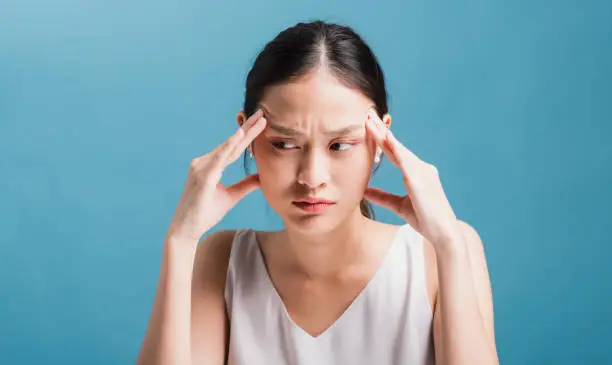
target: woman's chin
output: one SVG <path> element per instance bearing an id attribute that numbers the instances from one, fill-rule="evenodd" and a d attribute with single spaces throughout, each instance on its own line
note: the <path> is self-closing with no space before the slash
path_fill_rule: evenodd
<path id="1" fill-rule="evenodd" d="M 338 223 L 338 217 L 334 215 L 324 214 L 312 214 L 296 213 L 295 211 L 288 214 L 284 217 L 285 226 L 303 233 L 314 234 L 327 232 L 333 229 Z"/>
<path id="2" fill-rule="evenodd" d="M 283 220 L 286 227 L 304 234 L 309 234 L 313 235 L 318 234 L 323 234 L 335 230 L 338 226 L 346 217 L 347 212 L 340 209 L 340 206 L 334 204 L 323 212 L 315 213 L 310 213 L 302 211 L 294 207 L 284 214 Z"/>

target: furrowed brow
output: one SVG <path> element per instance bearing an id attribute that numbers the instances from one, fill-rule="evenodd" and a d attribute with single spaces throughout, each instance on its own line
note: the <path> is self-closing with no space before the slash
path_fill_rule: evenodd
<path id="1" fill-rule="evenodd" d="M 259 106 L 264 112 L 264 117 L 268 120 L 268 124 L 269 128 L 281 134 L 289 136 L 300 136 L 304 133 L 296 129 L 290 127 L 286 127 L 273 122 L 274 119 L 277 119 L 262 105 Z M 324 131 L 323 134 L 330 136 L 343 136 L 359 130 L 365 128 L 364 124 L 354 124 L 341 128 L 337 130 Z"/>
<path id="2" fill-rule="evenodd" d="M 364 128 L 364 126 L 360 124 L 356 124 L 354 125 L 350 125 L 337 130 L 329 131 L 324 131 L 323 134 L 330 136 L 344 136 Z M 303 133 L 295 129 L 289 127 L 285 127 L 274 123 L 269 123 L 268 126 L 272 129 L 281 134 L 289 136 L 301 136 Z"/>
<path id="3" fill-rule="evenodd" d="M 277 124 L 272 123 L 268 123 L 269 127 L 279 133 L 290 136 L 299 136 L 303 134 L 299 131 L 292 128 L 282 126 Z"/>

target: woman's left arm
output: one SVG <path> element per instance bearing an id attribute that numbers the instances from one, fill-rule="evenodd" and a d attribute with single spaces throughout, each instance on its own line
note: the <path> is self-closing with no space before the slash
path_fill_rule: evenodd
<path id="1" fill-rule="evenodd" d="M 499 364 L 497 353 L 494 330 L 494 320 L 492 294 L 488 270 L 483 245 L 478 233 L 465 222 L 458 221 L 459 229 L 462 234 L 455 242 L 449 242 L 445 250 L 436 250 L 438 277 L 438 292 L 434 310 L 434 322 L 433 329 L 437 364 Z"/>
<path id="2" fill-rule="evenodd" d="M 499 365 L 494 335 L 492 294 L 483 246 L 478 234 L 471 226 L 457 219 L 444 193 L 437 168 L 421 160 L 396 139 L 374 110 L 369 110 L 366 127 L 392 163 L 401 170 L 408 195 L 398 196 L 376 188 L 368 187 L 365 192 L 364 197 L 372 202 L 392 210 L 401 217 L 417 231 L 434 247 L 436 253 L 439 287 L 434 313 L 434 342 L 436 349 L 436 363 L 446 365 Z"/>

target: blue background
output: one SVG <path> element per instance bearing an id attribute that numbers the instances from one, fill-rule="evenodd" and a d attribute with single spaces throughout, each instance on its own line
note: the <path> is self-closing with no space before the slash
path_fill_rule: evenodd
<path id="1" fill-rule="evenodd" d="M 395 135 L 421 158 L 438 166 L 448 197 L 458 217 L 474 225 L 484 242 L 493 286 L 499 354 L 503 364 L 612 364 L 609 348 L 612 319 L 611 259 L 612 149 L 611 143 L 612 3 L 608 1 L 504 1 L 420 2 L 410 1 L 273 2 L 137 1 L 49 1 L 3 0 L 0 9 L 0 364 L 133 364 L 147 324 L 156 285 L 164 235 L 178 201 L 191 160 L 225 140 L 236 128 L 235 115 L 242 107 L 245 77 L 258 51 L 284 27 L 317 18 L 352 25 L 374 49 L 386 74 Z M 281 224 L 258 190 L 239 203 L 215 229 L 245 227 L 276 230 Z M 387 160 L 374 178 L 375 185 L 401 194 L 401 175 Z M 225 173 L 223 182 L 232 183 L 245 175 L 239 162 Z M 381 221 L 401 223 L 393 214 L 376 208 Z"/>

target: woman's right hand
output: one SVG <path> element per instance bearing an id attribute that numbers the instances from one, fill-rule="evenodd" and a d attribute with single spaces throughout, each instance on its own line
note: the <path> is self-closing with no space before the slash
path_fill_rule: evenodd
<path id="1" fill-rule="evenodd" d="M 191 162 L 186 183 L 166 236 L 168 238 L 184 240 L 197 244 L 203 234 L 218 223 L 242 198 L 259 187 L 259 174 L 253 174 L 230 186 L 224 187 L 220 182 L 222 174 L 227 166 L 238 159 L 242 153 L 265 128 L 266 121 L 260 108 L 226 141 L 210 152 L 196 158 Z"/>

